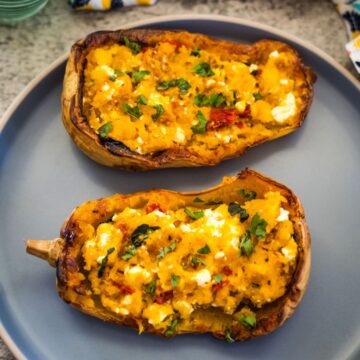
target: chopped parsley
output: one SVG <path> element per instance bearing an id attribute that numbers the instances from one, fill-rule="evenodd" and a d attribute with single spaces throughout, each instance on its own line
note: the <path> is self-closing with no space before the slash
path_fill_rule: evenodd
<path id="1" fill-rule="evenodd" d="M 237 214 L 240 214 L 240 219 L 241 223 L 245 222 L 249 217 L 249 215 L 246 210 L 247 209 L 242 208 L 239 204 L 235 202 L 231 202 L 228 207 L 228 212 L 233 216 Z"/>
<path id="2" fill-rule="evenodd" d="M 147 100 L 145 96 L 143 95 L 141 95 L 138 97 L 137 104 L 142 105 L 147 105 Z"/>
<path id="3" fill-rule="evenodd" d="M 204 94 L 199 94 L 194 97 L 194 104 L 200 107 L 206 106 L 209 105 L 214 108 L 218 108 L 226 105 L 226 97 L 221 93 L 217 93 L 219 94 L 211 94 L 210 97 L 209 97 Z"/>
<path id="4" fill-rule="evenodd" d="M 221 201 L 216 200 L 212 200 L 207 202 L 206 201 L 205 205 L 213 206 L 216 205 L 220 205 L 224 203 Z"/>
<path id="5" fill-rule="evenodd" d="M 176 287 L 178 284 L 180 280 L 180 276 L 176 275 L 172 273 L 171 276 L 171 285 L 173 289 L 176 288 Z"/>
<path id="6" fill-rule="evenodd" d="M 255 101 L 257 101 L 263 99 L 263 96 L 258 92 L 253 94 Z"/>
<path id="7" fill-rule="evenodd" d="M 250 329 L 254 329 L 256 326 L 256 318 L 254 315 L 250 315 L 246 316 L 242 314 L 241 314 L 239 318 L 239 322 L 246 328 L 250 330 Z"/>
<path id="8" fill-rule="evenodd" d="M 240 191 L 239 191 L 241 196 L 245 198 L 245 199 L 250 201 L 251 200 L 255 199 L 257 195 L 255 191 L 248 191 L 244 189 L 240 189 Z"/>
<path id="9" fill-rule="evenodd" d="M 165 247 L 160 250 L 158 257 L 160 259 L 164 257 L 169 253 L 175 250 L 176 248 L 176 241 L 174 241 L 174 242 L 170 244 L 171 245 Z"/>
<path id="10" fill-rule="evenodd" d="M 209 247 L 207 243 L 206 245 L 198 250 L 197 249 L 197 253 L 202 254 L 209 254 L 211 251 L 210 247 Z"/>
<path id="11" fill-rule="evenodd" d="M 112 72 L 114 73 L 110 76 L 109 75 L 109 80 L 114 81 L 112 82 L 116 81 L 117 77 L 121 74 L 123 73 L 120 70 L 116 69 Z"/>
<path id="12" fill-rule="evenodd" d="M 202 210 L 197 211 L 193 211 L 186 207 L 185 206 L 184 211 L 185 213 L 193 219 L 197 220 L 198 219 L 202 218 L 204 215 L 204 211 Z"/>
<path id="13" fill-rule="evenodd" d="M 147 239 L 151 233 L 161 228 L 157 226 L 152 227 L 146 224 L 142 224 L 135 229 L 131 235 L 131 239 L 132 243 L 135 247 L 137 247 L 141 246 L 145 239 Z"/>
<path id="14" fill-rule="evenodd" d="M 231 334 L 231 330 L 227 328 L 228 329 L 225 329 L 224 337 L 225 337 L 226 342 L 230 343 L 234 343 L 232 342 L 236 341 L 232 338 Z"/>
<path id="15" fill-rule="evenodd" d="M 152 106 L 156 111 L 156 113 L 152 115 L 152 120 L 155 121 L 164 113 L 164 109 L 162 105 L 161 104 L 157 104 L 159 105 Z"/>
<path id="16" fill-rule="evenodd" d="M 126 47 L 127 47 L 131 50 L 133 54 L 138 54 L 141 50 L 141 45 L 136 42 L 130 41 L 128 38 L 124 37 L 124 42 Z"/>
<path id="17" fill-rule="evenodd" d="M 156 281 L 155 279 L 151 281 L 146 288 L 145 292 L 147 293 L 145 294 L 152 295 L 150 296 L 154 295 L 156 288 Z"/>
<path id="18" fill-rule="evenodd" d="M 142 70 L 140 71 L 136 71 L 132 73 L 132 77 L 136 82 L 140 82 L 143 78 L 145 76 L 150 74 L 150 71 L 146 70 Z"/>
<path id="19" fill-rule="evenodd" d="M 192 70 L 197 74 L 200 76 L 205 77 L 209 77 L 215 74 L 208 63 L 200 63 L 196 65 L 195 65 Z"/>
<path id="20" fill-rule="evenodd" d="M 196 48 L 192 50 L 190 54 L 191 56 L 200 57 L 201 53 L 201 50 L 198 48 Z"/>
<path id="21" fill-rule="evenodd" d="M 177 319 L 173 319 L 171 322 L 171 323 L 166 330 L 164 334 L 166 336 L 170 336 L 174 335 L 178 321 Z"/>
<path id="22" fill-rule="evenodd" d="M 196 266 L 196 265 L 200 264 L 202 265 L 206 265 L 206 262 L 201 258 L 194 256 L 193 256 L 191 261 L 192 265 Z"/>
<path id="23" fill-rule="evenodd" d="M 223 277 L 223 276 L 222 274 L 218 274 L 214 276 L 213 279 L 216 284 L 221 282 Z"/>
<path id="24" fill-rule="evenodd" d="M 133 107 L 128 104 L 124 103 L 122 105 L 122 110 L 127 114 L 134 118 L 139 119 L 143 114 L 140 110 L 139 106 L 133 106 Z"/>
<path id="25" fill-rule="evenodd" d="M 266 230 L 267 222 L 263 219 L 256 213 L 253 217 L 251 221 L 251 224 L 249 230 L 248 230 L 251 235 L 257 235 L 255 236 L 260 240 L 266 236 Z"/>
<path id="26" fill-rule="evenodd" d="M 102 260 L 101 266 L 100 267 L 98 271 L 98 278 L 101 278 L 104 272 L 106 266 L 108 262 L 108 257 L 111 253 L 115 251 L 115 249 L 116 248 L 112 247 L 108 249 L 106 254 Z"/>
<path id="27" fill-rule="evenodd" d="M 198 111 L 197 115 L 198 123 L 195 125 L 191 127 L 193 133 L 198 134 L 205 134 L 206 132 L 206 128 L 207 120 L 204 115 L 201 111 Z"/>
<path id="28" fill-rule="evenodd" d="M 160 82 L 156 87 L 156 90 L 160 91 L 164 91 L 169 89 L 170 88 L 174 87 L 178 87 L 180 91 L 180 93 L 185 93 L 189 90 L 191 86 L 189 82 L 186 80 L 182 78 L 178 78 L 180 79 L 175 79 L 173 80 Z"/>
<path id="29" fill-rule="evenodd" d="M 192 201 L 195 203 L 201 203 L 205 201 L 201 199 L 202 198 L 197 197 Z"/>
<path id="30" fill-rule="evenodd" d="M 126 251 L 124 255 L 120 257 L 122 258 L 120 259 L 122 259 L 126 261 L 133 257 L 135 254 L 136 256 L 137 251 L 135 246 L 133 245 L 131 245 Z"/>
<path id="31" fill-rule="evenodd" d="M 100 138 L 104 139 L 108 138 L 109 132 L 112 130 L 113 126 L 112 121 L 109 121 L 103 125 L 98 129 L 98 133 Z"/>
<path id="32" fill-rule="evenodd" d="M 252 254 L 253 250 L 253 243 L 250 236 L 249 235 L 247 231 L 242 237 L 241 239 L 240 246 L 240 256 L 245 255 L 248 257 Z"/>
<path id="33" fill-rule="evenodd" d="M 195 105 L 200 107 L 209 105 L 210 103 L 210 99 L 204 94 L 199 94 L 194 97 L 194 103 Z"/>

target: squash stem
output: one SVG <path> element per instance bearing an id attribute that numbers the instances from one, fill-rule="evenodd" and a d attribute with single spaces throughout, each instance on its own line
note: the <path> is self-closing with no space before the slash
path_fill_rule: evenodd
<path id="1" fill-rule="evenodd" d="M 26 240 L 26 251 L 30 254 L 40 258 L 47 261 L 51 266 L 55 267 L 58 259 L 61 253 L 63 246 L 64 240 L 60 238 L 57 238 L 53 240 Z"/>

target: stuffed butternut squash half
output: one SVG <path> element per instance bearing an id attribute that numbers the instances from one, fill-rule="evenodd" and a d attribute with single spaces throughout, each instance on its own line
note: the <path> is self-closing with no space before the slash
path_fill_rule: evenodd
<path id="1" fill-rule="evenodd" d="M 132 30 L 94 33 L 73 45 L 67 65 L 62 96 L 62 114 L 65 127 L 77 146 L 92 159 L 104 165 L 132 170 L 144 170 L 169 167 L 198 166 L 214 165 L 225 159 L 241 156 L 251 146 L 285 135 L 299 127 L 305 118 L 312 103 L 314 75 L 310 68 L 304 66 L 298 53 L 288 45 L 277 41 L 262 40 L 250 45 L 228 42 L 182 31 Z"/>
<path id="2" fill-rule="evenodd" d="M 210 333 L 227 341 L 244 340 L 270 333 L 290 317 L 304 294 L 310 270 L 310 239 L 302 207 L 297 197 L 285 186 L 252 170 L 246 169 L 236 176 L 224 178 L 221 184 L 213 188 L 195 193 L 181 193 L 164 190 L 153 190 L 127 195 L 116 195 L 98 200 L 87 202 L 76 208 L 63 227 L 59 238 L 52 241 L 40 240 L 27 240 L 27 252 L 47 260 L 57 268 L 57 285 L 60 296 L 69 304 L 86 313 L 104 320 L 136 328 L 140 333 L 144 331 L 169 337 L 180 333 Z"/>

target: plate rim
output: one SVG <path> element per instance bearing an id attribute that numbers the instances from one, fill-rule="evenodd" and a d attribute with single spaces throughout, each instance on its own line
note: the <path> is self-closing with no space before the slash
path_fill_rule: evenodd
<path id="1" fill-rule="evenodd" d="M 331 66 L 347 79 L 352 85 L 360 91 L 360 82 L 346 68 L 325 52 L 306 40 L 301 39 L 295 35 L 289 34 L 272 26 L 260 23 L 256 21 L 229 16 L 206 14 L 183 14 L 179 15 L 172 15 L 156 16 L 145 19 L 127 23 L 118 27 L 112 28 L 112 30 L 121 29 L 126 29 L 150 25 L 155 23 L 166 22 L 171 22 L 181 20 L 205 20 L 219 22 L 225 22 L 231 24 L 243 25 L 268 32 L 287 39 L 305 48 L 319 57 Z M 0 135 L 11 117 L 32 90 L 45 78 L 53 71 L 64 63 L 69 58 L 69 53 L 65 52 L 49 65 L 39 72 L 20 92 L 5 111 L 0 121 Z M 16 359 L 23 360 L 27 359 L 10 335 L 1 321 L 0 326 L 0 336 L 5 344 L 6 344 Z"/>

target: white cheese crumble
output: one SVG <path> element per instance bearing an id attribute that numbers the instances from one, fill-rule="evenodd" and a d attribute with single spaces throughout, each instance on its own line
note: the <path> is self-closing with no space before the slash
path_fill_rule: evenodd
<path id="1" fill-rule="evenodd" d="M 240 112 L 244 112 L 246 107 L 246 105 L 245 101 L 239 101 L 235 103 L 235 108 Z"/>
<path id="2" fill-rule="evenodd" d="M 238 249 L 239 238 L 237 237 L 233 237 L 230 241 L 230 243 L 234 249 Z"/>
<path id="3" fill-rule="evenodd" d="M 105 247 L 108 242 L 110 238 L 110 234 L 105 232 L 100 234 L 100 245 L 101 247 Z"/>
<path id="4" fill-rule="evenodd" d="M 213 79 L 211 79 L 207 81 L 206 86 L 209 87 L 215 84 L 217 82 Z"/>
<path id="5" fill-rule="evenodd" d="M 108 91 L 110 88 L 109 84 L 105 83 L 102 87 L 102 91 Z"/>
<path id="6" fill-rule="evenodd" d="M 275 51 L 271 52 L 269 55 L 270 58 L 278 58 L 279 57 L 279 53 L 276 49 Z"/>
<path id="7" fill-rule="evenodd" d="M 251 64 L 249 67 L 249 72 L 252 73 L 254 71 L 258 70 L 258 66 L 255 64 Z"/>
<path id="8" fill-rule="evenodd" d="M 144 142 L 142 138 L 140 137 L 139 136 L 136 140 L 139 144 L 143 144 Z"/>
<path id="9" fill-rule="evenodd" d="M 224 257 L 225 255 L 226 254 L 222 251 L 218 252 L 217 252 L 214 257 L 215 259 L 219 259 Z"/>
<path id="10" fill-rule="evenodd" d="M 278 217 L 277 216 L 276 221 L 281 222 L 287 220 L 289 220 L 289 211 L 286 210 L 282 208 L 280 208 L 280 213 Z"/>
<path id="11" fill-rule="evenodd" d="M 125 268 L 124 274 L 134 275 L 141 274 L 144 278 L 148 278 L 151 276 L 149 272 L 140 266 L 136 266 L 138 265 L 130 267 L 131 266 L 129 266 Z"/>
<path id="12" fill-rule="evenodd" d="M 101 68 L 102 69 L 106 71 L 109 76 L 112 76 L 114 74 L 114 70 L 110 67 L 106 65 L 102 65 Z"/>
<path id="13" fill-rule="evenodd" d="M 283 122 L 291 116 L 295 115 L 296 111 L 296 101 L 295 97 L 292 93 L 288 93 L 285 98 L 280 104 L 280 105 L 272 109 L 272 114 L 274 119 L 278 122 Z"/>
<path id="14" fill-rule="evenodd" d="M 290 255 L 291 251 L 290 250 L 286 248 L 282 248 L 281 251 L 284 256 L 291 260 L 295 258 L 295 256 L 294 255 Z"/>
<path id="15" fill-rule="evenodd" d="M 162 217 L 166 215 L 162 212 L 158 210 L 154 210 L 153 213 L 159 217 Z"/>
<path id="16" fill-rule="evenodd" d="M 118 306 L 115 310 L 115 311 L 118 315 L 120 313 L 122 315 L 128 315 L 129 313 L 129 311 L 127 309 L 123 308 L 118 308 Z"/>
<path id="17" fill-rule="evenodd" d="M 210 270 L 204 269 L 200 271 L 199 271 L 193 278 L 197 283 L 199 286 L 204 286 L 211 281 L 211 275 L 209 271 Z"/>
<path id="18" fill-rule="evenodd" d="M 281 85 L 287 85 L 289 83 L 288 79 L 281 79 L 280 82 Z"/>
<path id="19" fill-rule="evenodd" d="M 180 224 L 180 229 L 184 232 L 191 232 L 191 227 L 187 224 L 182 224 L 181 226 Z"/>
<path id="20" fill-rule="evenodd" d="M 181 143 L 184 142 L 185 138 L 185 134 L 183 129 L 179 127 L 178 126 L 176 130 L 175 141 L 176 141 Z"/>
<path id="21" fill-rule="evenodd" d="M 132 299 L 130 295 L 126 295 L 123 299 L 121 303 L 124 305 L 128 305 L 132 303 Z"/>

